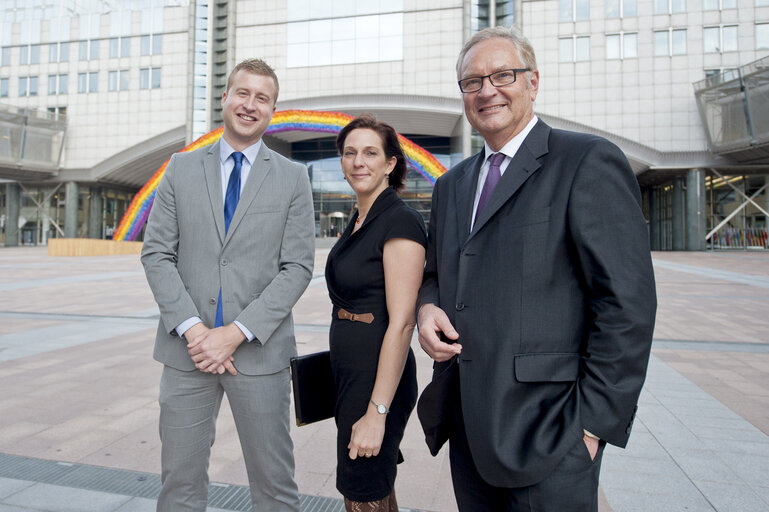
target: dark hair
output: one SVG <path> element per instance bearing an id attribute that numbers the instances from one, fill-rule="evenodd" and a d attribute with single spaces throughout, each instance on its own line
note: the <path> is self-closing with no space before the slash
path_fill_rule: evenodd
<path id="1" fill-rule="evenodd" d="M 267 63 L 260 59 L 254 58 L 250 58 L 242 61 L 235 66 L 229 74 L 226 86 L 226 91 L 229 92 L 233 80 L 238 71 L 243 70 L 253 74 L 269 77 L 273 79 L 275 86 L 275 96 L 273 99 L 273 105 L 276 105 L 279 89 L 279 84 L 277 76 L 272 68 Z"/>
<path id="2" fill-rule="evenodd" d="M 354 129 L 369 129 L 374 131 L 379 135 L 385 155 L 386 160 L 396 156 L 396 163 L 388 178 L 388 184 L 397 191 L 402 191 L 405 187 L 405 180 L 407 171 L 406 160 L 396 132 L 393 127 L 386 123 L 378 120 L 371 114 L 362 114 L 351 121 L 340 131 L 336 139 L 336 146 L 340 156 L 343 152 L 344 144 L 347 137 Z"/>

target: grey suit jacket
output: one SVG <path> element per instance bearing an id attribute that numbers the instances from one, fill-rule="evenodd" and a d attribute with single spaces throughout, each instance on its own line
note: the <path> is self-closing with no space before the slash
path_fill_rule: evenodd
<path id="1" fill-rule="evenodd" d="M 651 346 L 656 306 L 656 294 L 646 224 L 641 211 L 639 185 L 619 148 L 599 137 L 553 129 L 539 120 L 511 162 L 471 232 L 470 225 L 475 191 L 483 154 L 472 156 L 438 179 L 434 189 L 425 275 L 418 304 L 433 303 L 443 308 L 458 332 L 463 349 L 458 358 L 461 401 L 469 446 L 479 472 L 489 484 L 504 487 L 523 487 L 540 481 L 554 469 L 567 450 L 582 438 L 583 427 L 616 446 L 624 446 L 629 436 Z M 436 376 L 448 365 L 440 362 L 435 367 Z"/>
<path id="2" fill-rule="evenodd" d="M 235 367 L 239 372 L 250 375 L 271 374 L 288 367 L 290 357 L 296 354 L 291 310 L 311 280 L 314 257 L 314 215 L 310 183 L 306 167 L 285 158 L 262 145 L 246 182 L 228 231 L 225 235 L 218 143 L 193 151 L 173 155 L 158 186 L 145 234 L 141 259 L 161 315 L 156 337 L 154 356 L 159 362 L 183 371 L 195 370 L 184 343 L 175 332 L 175 327 L 190 317 L 199 316 L 207 327 L 214 327 L 218 295 L 221 288 L 224 325 L 238 320 L 257 337 L 252 343 L 242 343 L 233 355 Z"/>

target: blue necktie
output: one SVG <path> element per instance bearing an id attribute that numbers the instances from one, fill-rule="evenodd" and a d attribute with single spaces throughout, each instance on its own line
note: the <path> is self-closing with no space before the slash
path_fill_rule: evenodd
<path id="1" fill-rule="evenodd" d="M 490 165 L 481 193 L 476 211 L 474 222 L 477 222 L 481 212 L 488 201 L 494 189 L 501 178 L 501 173 L 500 166 L 506 156 L 501 153 L 494 153 L 489 158 Z"/>
<path id="2" fill-rule="evenodd" d="M 225 233 L 227 232 L 238 203 L 239 199 L 241 184 L 240 176 L 241 172 L 243 153 L 234 151 L 231 155 L 234 161 L 234 166 L 229 178 L 228 184 L 225 197 L 224 209 Z M 222 292 L 220 288 L 216 312 L 215 327 L 219 327 L 223 325 L 222 297 Z"/>

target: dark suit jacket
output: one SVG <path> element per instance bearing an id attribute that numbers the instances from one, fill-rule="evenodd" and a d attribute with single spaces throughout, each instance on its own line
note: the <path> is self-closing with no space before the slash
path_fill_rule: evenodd
<path id="1" fill-rule="evenodd" d="M 626 446 L 649 357 L 656 307 L 656 294 L 646 224 L 641 210 L 638 184 L 622 151 L 606 140 L 595 136 L 552 129 L 539 120 L 508 167 L 471 233 L 470 225 L 475 191 L 483 154 L 470 157 L 439 178 L 434 188 L 424 282 L 418 304 L 433 303 L 442 308 L 458 331 L 463 349 L 459 356 L 460 394 L 469 445 L 479 472 L 489 484 L 504 487 L 528 486 L 545 478 L 586 429 L 613 445 Z M 435 364 L 436 375 L 447 364 Z"/>

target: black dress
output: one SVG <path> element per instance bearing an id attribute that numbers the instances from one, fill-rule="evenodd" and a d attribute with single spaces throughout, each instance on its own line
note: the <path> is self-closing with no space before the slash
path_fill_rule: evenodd
<path id="1" fill-rule="evenodd" d="M 347 499 L 364 502 L 383 499 L 392 492 L 400 455 L 399 446 L 409 416 L 415 405 L 417 396 L 416 367 L 413 353 L 410 348 L 402 377 L 387 415 L 384 437 L 379 455 L 371 458 L 362 457 L 352 460 L 348 457 L 352 425 L 366 414 L 375 381 L 380 351 L 389 320 L 386 305 L 383 263 L 383 249 L 386 241 L 393 238 L 407 238 L 426 246 L 426 236 L 421 216 L 402 201 L 393 189 L 389 187 L 378 196 L 357 232 L 352 233 L 358 214 L 354 215 L 349 225 L 329 254 L 326 266 L 326 280 L 333 306 L 330 334 L 330 351 L 337 396 L 335 416 L 338 429 L 337 444 L 337 488 Z M 355 314 L 372 313 L 375 319 L 371 324 L 340 319 L 336 316 L 340 308 Z"/>

